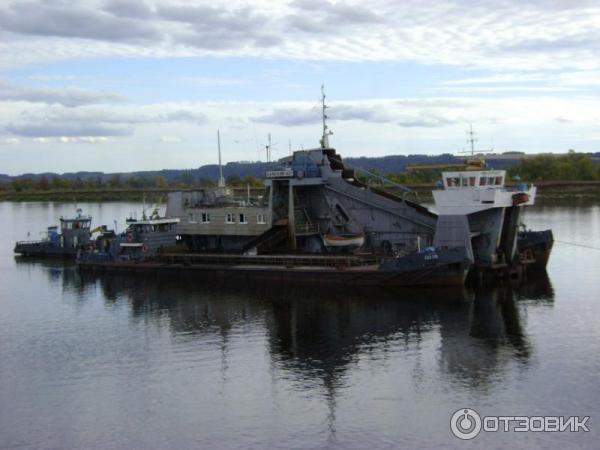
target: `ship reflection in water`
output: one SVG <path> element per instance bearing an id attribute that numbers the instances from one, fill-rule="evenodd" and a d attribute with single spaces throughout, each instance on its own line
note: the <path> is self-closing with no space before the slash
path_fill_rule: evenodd
<path id="1" fill-rule="evenodd" d="M 73 310 L 102 309 L 115 315 L 101 326 L 119 327 L 118 337 L 108 332 L 107 338 L 82 336 L 77 348 L 98 372 L 86 367 L 98 391 L 96 395 L 96 420 L 115 422 L 101 417 L 115 412 L 111 401 L 133 400 L 119 416 L 141 415 L 140 420 L 152 423 L 164 416 L 173 445 L 188 443 L 191 435 L 203 446 L 214 447 L 227 438 L 233 443 L 263 446 L 311 445 L 317 437 L 324 444 L 351 445 L 354 439 L 365 445 L 373 440 L 383 444 L 382 434 L 398 432 L 391 424 L 400 420 L 408 422 L 414 431 L 401 434 L 411 442 L 421 434 L 423 417 L 435 424 L 431 442 L 446 442 L 448 413 L 462 401 L 461 392 L 478 397 L 502 388 L 515 375 L 528 370 L 537 350 L 528 337 L 526 320 L 528 308 L 553 308 L 553 288 L 547 277 L 480 290 L 374 289 L 325 289 L 321 286 L 229 285 L 195 277 L 180 278 L 107 275 L 80 272 L 71 264 L 19 261 L 17 271 L 43 271 L 51 289 L 59 289 Z M 137 431 L 128 430 L 126 443 L 143 443 L 155 433 L 144 425 Z M 413 413 L 411 404 L 431 404 L 431 409 Z M 299 424 L 307 430 L 304 439 L 291 432 Z M 86 348 L 88 339 L 98 348 Z M 454 392 L 450 398 L 439 391 Z M 113 392 L 115 384 L 124 386 Z"/>
<path id="2" fill-rule="evenodd" d="M 272 366 L 283 370 L 302 388 L 325 387 L 328 395 L 334 397 L 336 388 L 345 386 L 345 374 L 361 357 L 374 358 L 380 363 L 401 353 L 418 351 L 422 343 L 430 339 L 439 339 L 438 369 L 448 374 L 448 381 L 477 389 L 502 378 L 503 366 L 514 360 L 525 367 L 534 350 L 528 340 L 520 304 L 552 306 L 554 297 L 552 285 L 547 275 L 539 274 L 533 279 L 482 288 L 415 289 L 329 288 L 321 286 L 258 284 L 228 284 L 196 276 L 183 276 L 178 278 L 96 274 L 80 272 L 73 266 L 57 266 L 50 263 L 38 262 L 47 266 L 48 276 L 54 283 L 63 283 L 63 288 L 77 294 L 83 303 L 91 291 L 100 289 L 106 305 L 129 305 L 132 321 L 153 321 L 162 328 L 166 323 L 174 339 L 182 339 L 191 344 L 196 338 L 203 346 L 209 342 L 220 350 L 223 367 L 227 366 L 227 346 L 232 334 L 238 337 L 251 327 L 253 333 L 264 332 Z M 20 261 L 19 266 L 30 264 Z"/>

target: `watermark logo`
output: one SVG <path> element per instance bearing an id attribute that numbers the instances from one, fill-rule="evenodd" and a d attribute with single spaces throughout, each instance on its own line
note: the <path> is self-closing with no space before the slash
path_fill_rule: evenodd
<path id="1" fill-rule="evenodd" d="M 452 433 L 458 438 L 464 440 L 469 440 L 474 438 L 479 435 L 481 431 L 490 432 L 590 432 L 587 423 L 589 416 L 580 417 L 576 416 L 488 416 L 482 417 L 478 412 L 470 408 L 463 408 L 456 411 L 451 417 L 450 426 Z"/>
<path id="2" fill-rule="evenodd" d="M 482 423 L 480 415 L 475 410 L 468 408 L 458 410 L 454 413 L 451 419 L 451 429 L 453 434 L 460 439 L 467 440 L 475 438 L 481 431 Z"/>

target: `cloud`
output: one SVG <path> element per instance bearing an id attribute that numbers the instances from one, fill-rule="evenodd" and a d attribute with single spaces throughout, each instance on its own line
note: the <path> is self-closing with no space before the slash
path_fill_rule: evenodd
<path id="1" fill-rule="evenodd" d="M 57 139 L 60 143 L 82 143 L 93 144 L 104 143 L 108 142 L 108 138 L 103 136 L 97 137 L 99 136 L 86 136 L 70 137 L 62 136 Z"/>
<path id="2" fill-rule="evenodd" d="M 57 106 L 49 106 L 25 109 L 17 115 L 13 115 L 12 120 L 7 120 L 8 125 L 4 127 L 4 131 L 15 136 L 34 138 L 81 138 L 80 142 L 100 142 L 99 138 L 130 136 L 134 134 L 136 127 L 143 125 L 156 125 L 183 122 L 199 125 L 205 124 L 207 120 L 206 114 L 196 109 L 175 108 L 171 105 L 125 105 L 108 107 L 83 106 L 76 108 L 69 108 Z"/>
<path id="3" fill-rule="evenodd" d="M 73 107 L 101 103 L 110 103 L 123 101 L 125 97 L 112 93 L 100 92 L 77 88 L 67 88 L 63 89 L 43 88 L 16 86 L 0 83 L 0 101 L 23 101 L 35 103 L 57 104 L 68 107 Z"/>
<path id="4" fill-rule="evenodd" d="M 382 23 L 386 20 L 367 7 L 355 4 L 353 5 L 340 2 L 335 3 L 324 0 L 299 0 L 292 2 L 291 7 L 296 10 L 290 14 L 287 20 L 291 28 L 308 33 L 333 34 L 339 33 L 341 28 L 357 25 L 370 25 Z"/>
<path id="5" fill-rule="evenodd" d="M 320 112 L 316 110 L 305 109 L 301 108 L 278 108 L 267 114 L 253 118 L 255 122 L 276 124 L 284 126 L 298 126 L 318 123 L 320 119 Z"/>
<path id="6" fill-rule="evenodd" d="M 20 139 L 16 138 L 6 138 L 1 141 L 0 141 L 2 144 L 11 145 L 16 145 L 21 143 Z"/>
<path id="7" fill-rule="evenodd" d="M 600 86 L 600 71 L 596 70 L 567 70 L 563 71 L 533 72 L 510 72 L 477 77 L 472 77 L 443 81 L 440 86 L 452 87 L 456 86 L 460 89 L 486 89 L 491 90 L 495 89 L 502 90 L 531 90 L 540 89 L 547 90 L 559 88 L 579 88 Z"/>
<path id="8" fill-rule="evenodd" d="M 97 56 L 202 56 L 206 55 L 280 57 L 307 60 L 395 61 L 507 70 L 578 69 L 600 69 L 600 10 L 595 2 L 520 2 L 497 0 L 468 1 L 442 0 L 424 0 L 400 3 L 387 0 L 371 0 L 343 2 L 304 0 L 289 2 L 253 2 L 242 0 L 204 2 L 113 0 L 89 0 L 75 3 L 64 0 L 5 0 L 0 8 L 0 28 L 4 29 L 0 58 L 5 66 L 58 59 Z"/>
<path id="9" fill-rule="evenodd" d="M 406 116 L 399 120 L 397 123 L 399 126 L 408 128 L 419 127 L 432 128 L 446 126 L 464 122 L 463 120 L 451 119 L 437 114 L 427 113 L 422 113 L 415 116 Z"/>
<path id="10" fill-rule="evenodd" d="M 343 105 L 336 106 L 335 110 L 330 112 L 329 115 L 332 120 L 360 120 L 372 123 L 386 123 L 393 122 L 394 120 L 393 114 L 390 113 L 386 107 L 382 105 L 369 106 Z"/>
<path id="11" fill-rule="evenodd" d="M 134 128 L 120 125 L 76 123 L 29 123 L 9 124 L 5 129 L 10 133 L 21 137 L 36 138 L 63 137 L 96 137 L 119 136 L 129 136 L 133 134 Z"/>
<path id="12" fill-rule="evenodd" d="M 146 19 L 150 18 L 154 12 L 143 0 L 112 0 L 105 4 L 104 9 L 105 10 L 118 17 Z"/>
<path id="13" fill-rule="evenodd" d="M 425 104 L 434 105 L 444 105 L 443 100 L 437 101 L 433 100 L 422 102 L 412 101 L 413 106 L 417 106 L 420 111 L 410 115 L 402 112 L 395 106 L 403 103 L 410 104 L 410 100 L 399 100 L 377 104 L 337 104 L 328 111 L 328 115 L 332 122 L 353 121 L 360 121 L 368 123 L 380 124 L 393 123 L 405 127 L 439 127 L 457 122 L 448 118 L 439 113 L 435 113 L 423 108 Z M 311 109 L 300 107 L 295 108 L 275 108 L 271 113 L 253 118 L 258 123 L 272 123 L 284 126 L 296 126 L 317 124 L 321 119 L 321 111 L 316 108 Z"/>
<path id="14" fill-rule="evenodd" d="M 560 116 L 555 118 L 555 122 L 564 124 L 568 123 L 572 123 L 573 121 L 562 116 Z"/>
<path id="15" fill-rule="evenodd" d="M 167 143 L 179 143 L 183 141 L 182 138 L 181 138 L 177 136 L 161 136 L 160 138 L 160 142 Z"/>
<path id="16" fill-rule="evenodd" d="M 184 23 L 186 27 L 170 34 L 174 42 L 200 48 L 211 50 L 238 49 L 246 47 L 270 47 L 281 43 L 281 38 L 269 32 L 270 28 L 268 24 L 269 18 L 265 14 L 257 13 L 255 8 L 247 7 L 231 9 L 209 5 L 193 6 L 181 5 L 160 6 L 157 10 L 157 17 L 163 20 Z"/>
<path id="17" fill-rule="evenodd" d="M 27 35 L 90 39 L 113 41 L 121 41 L 144 42 L 160 39 L 160 33 L 151 23 L 125 18 L 117 17 L 97 8 L 81 6 L 77 3 L 26 1 L 24 2 L 12 2 L 0 10 L 0 27 L 9 32 Z"/>
<path id="18" fill-rule="evenodd" d="M 154 120 L 158 121 L 179 122 L 190 122 L 198 124 L 203 124 L 207 122 L 207 118 L 205 114 L 198 112 L 194 111 L 182 110 L 177 110 L 172 112 L 166 113 L 159 116 Z"/>

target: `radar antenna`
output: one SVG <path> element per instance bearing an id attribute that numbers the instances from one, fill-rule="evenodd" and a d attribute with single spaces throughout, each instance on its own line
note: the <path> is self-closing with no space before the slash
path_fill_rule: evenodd
<path id="1" fill-rule="evenodd" d="M 328 137 L 334 133 L 330 130 L 329 130 L 326 122 L 328 118 L 326 111 L 328 107 L 325 102 L 326 97 L 324 89 L 324 84 L 321 87 L 322 98 L 321 96 L 322 116 L 322 122 L 323 132 L 321 140 L 320 139 L 321 148 L 326 149 L 324 148 L 329 148 L 329 142 Z"/>
<path id="2" fill-rule="evenodd" d="M 488 153 L 494 150 L 477 150 L 477 157 L 475 151 L 475 144 L 478 140 L 475 136 L 477 135 L 473 130 L 472 123 L 469 123 L 469 129 L 467 132 L 468 137 L 467 142 L 470 146 L 470 151 L 464 151 L 457 152 L 470 155 L 470 159 L 468 155 L 464 163 L 470 166 L 474 166 L 485 165 L 485 162 L 481 154 Z"/>

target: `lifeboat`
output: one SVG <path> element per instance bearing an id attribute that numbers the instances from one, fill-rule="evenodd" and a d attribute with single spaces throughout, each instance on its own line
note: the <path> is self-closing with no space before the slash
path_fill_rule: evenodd
<path id="1" fill-rule="evenodd" d="M 330 247 L 338 247 L 355 246 L 359 247 L 364 245 L 365 240 L 365 236 L 362 234 L 340 235 L 328 234 L 322 235 L 325 246 Z"/>

